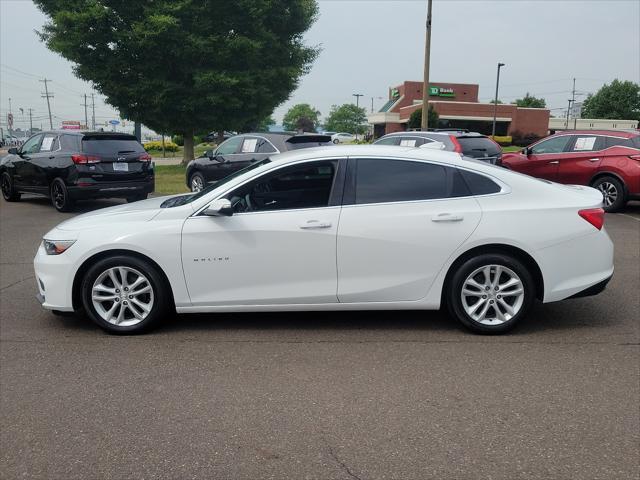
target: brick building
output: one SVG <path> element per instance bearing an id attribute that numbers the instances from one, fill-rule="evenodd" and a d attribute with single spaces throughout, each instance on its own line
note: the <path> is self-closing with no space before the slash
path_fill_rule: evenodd
<path id="1" fill-rule="evenodd" d="M 478 99 L 479 86 L 475 84 L 435 83 L 430 84 L 429 104 L 439 113 L 439 124 L 436 128 L 464 128 L 486 134 L 491 134 L 494 111 L 494 105 L 490 103 L 480 103 Z M 406 130 L 408 121 L 412 112 L 422 107 L 422 82 L 406 81 L 402 85 L 389 89 L 389 101 L 377 112 L 369 115 L 368 120 L 374 127 L 374 134 L 376 138 L 388 133 Z M 548 109 L 530 108 L 523 108 L 508 104 L 499 104 L 497 108 L 496 123 L 496 135 L 528 134 L 539 137 L 547 136 L 550 113 Z"/>

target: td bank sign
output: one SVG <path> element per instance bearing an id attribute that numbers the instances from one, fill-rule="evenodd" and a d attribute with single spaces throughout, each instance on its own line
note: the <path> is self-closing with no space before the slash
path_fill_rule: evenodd
<path id="1" fill-rule="evenodd" d="M 451 97 L 455 97 L 455 94 L 453 89 L 451 88 L 447 88 L 434 86 L 430 86 L 429 88 L 429 92 L 430 96 Z"/>

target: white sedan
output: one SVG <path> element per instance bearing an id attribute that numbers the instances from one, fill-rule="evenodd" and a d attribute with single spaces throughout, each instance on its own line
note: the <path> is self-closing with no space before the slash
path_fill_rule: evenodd
<path id="1" fill-rule="evenodd" d="M 446 306 L 452 316 L 477 333 L 499 333 L 508 330 L 526 315 L 535 299 L 546 303 L 601 292 L 613 273 L 613 245 L 603 227 L 602 194 L 593 188 L 550 183 L 487 164 L 463 159 L 455 152 L 376 145 L 305 149 L 278 155 L 253 165 L 196 194 L 157 198 L 100 210 L 65 221 L 46 234 L 35 258 L 35 275 L 43 308 L 65 312 L 85 312 L 97 325 L 113 333 L 132 333 L 150 328 L 174 309 L 179 313 L 214 312 L 341 310 L 433 310 Z"/>
<path id="2" fill-rule="evenodd" d="M 336 133 L 331 136 L 331 137 L 334 144 L 343 144 L 352 143 L 356 140 L 356 136 L 350 133 Z"/>

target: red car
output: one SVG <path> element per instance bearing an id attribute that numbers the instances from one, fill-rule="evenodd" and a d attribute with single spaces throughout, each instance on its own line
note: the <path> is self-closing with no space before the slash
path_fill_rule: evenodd
<path id="1" fill-rule="evenodd" d="M 608 213 L 622 209 L 628 200 L 640 199 L 640 132 L 622 131 L 585 131 L 573 130 L 561 132 L 545 138 L 516 153 L 503 154 L 502 163 L 504 167 L 533 176 L 565 184 L 588 185 L 598 189 L 603 193 L 604 207 Z"/>

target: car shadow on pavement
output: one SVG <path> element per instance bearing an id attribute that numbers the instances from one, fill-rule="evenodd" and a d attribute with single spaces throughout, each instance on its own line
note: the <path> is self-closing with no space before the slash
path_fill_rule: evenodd
<path id="1" fill-rule="evenodd" d="M 122 199 L 96 199 L 94 200 L 84 200 L 76 203 L 72 211 L 67 213 L 66 215 L 76 215 L 89 212 L 103 208 L 114 206 L 126 203 L 126 200 Z M 23 194 L 20 200 L 20 204 L 23 202 L 35 205 L 40 205 L 50 207 L 52 212 L 56 213 L 56 211 L 52 204 L 50 199 L 46 197 L 37 195 Z"/>

